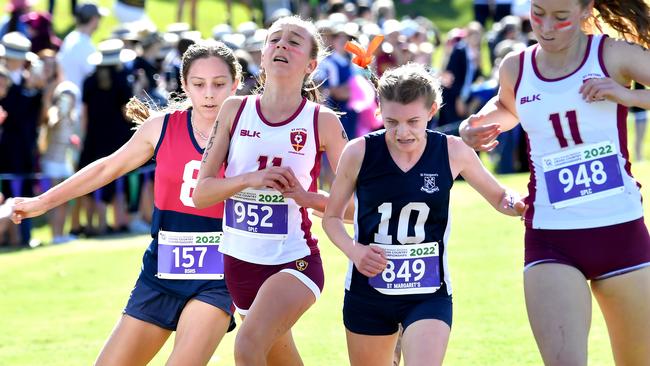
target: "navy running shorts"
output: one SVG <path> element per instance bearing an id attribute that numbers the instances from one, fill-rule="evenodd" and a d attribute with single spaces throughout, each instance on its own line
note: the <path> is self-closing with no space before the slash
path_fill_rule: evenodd
<path id="1" fill-rule="evenodd" d="M 195 299 L 214 306 L 230 315 L 231 319 L 228 332 L 232 331 L 235 327 L 235 321 L 233 315 L 234 310 L 231 298 L 223 280 L 223 286 L 207 289 L 191 296 L 175 296 L 152 288 L 139 278 L 135 284 L 123 313 L 132 317 L 158 326 L 168 330 L 175 331 L 177 327 L 180 316 L 185 306 L 190 300 Z"/>
<path id="2" fill-rule="evenodd" d="M 416 321 L 426 319 L 434 319 L 444 321 L 451 329 L 452 321 L 452 296 L 447 294 L 446 285 L 440 288 L 433 294 L 425 296 L 419 295 L 415 298 L 396 295 L 375 295 L 371 296 L 356 294 L 346 290 L 344 299 L 343 318 L 345 327 L 351 332 L 364 335 L 391 335 L 398 331 L 400 323 L 404 329 Z"/>

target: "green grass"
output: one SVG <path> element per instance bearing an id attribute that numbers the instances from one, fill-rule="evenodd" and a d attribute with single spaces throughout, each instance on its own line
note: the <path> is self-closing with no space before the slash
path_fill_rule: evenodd
<path id="1" fill-rule="evenodd" d="M 46 246 L 40 249 L 0 254 L 0 330 L 0 365 L 86 365 L 91 364 L 121 313 L 139 271 L 142 253 L 150 240 L 145 236 L 100 240 L 83 240 L 64 246 Z M 454 324 L 445 365 L 537 365 L 541 364 L 526 316 L 522 290 L 523 226 L 517 219 L 498 215 L 467 184 L 460 182 L 453 187 L 452 230 L 449 255 L 454 291 Z M 320 238 L 326 275 L 326 288 L 321 298 L 294 327 L 294 335 L 306 365 L 346 365 L 347 359 L 341 313 L 344 277 L 347 269 L 347 260 L 324 236 L 317 220 L 314 229 Z M 590 365 L 609 365 L 613 364 L 603 320 L 594 302 L 594 319 L 590 339 Z M 233 365 L 232 353 L 234 336 L 230 334 L 225 337 L 210 365 Z M 523 192 L 527 179 L 526 175 L 500 176 L 503 183 Z M 634 173 L 641 182 L 650 182 L 650 163 L 636 164 Z M 169 341 L 151 365 L 163 365 L 173 342 Z"/>

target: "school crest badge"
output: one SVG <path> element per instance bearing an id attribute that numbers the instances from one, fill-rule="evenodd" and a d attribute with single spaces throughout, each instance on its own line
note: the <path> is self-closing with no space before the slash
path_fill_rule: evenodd
<path id="1" fill-rule="evenodd" d="M 295 265 L 296 265 L 296 269 L 302 272 L 303 271 L 307 268 L 308 264 L 308 262 L 302 259 L 298 260 L 296 260 Z"/>
<path id="2" fill-rule="evenodd" d="M 432 174 L 422 173 L 421 175 L 424 179 L 423 185 L 420 190 L 426 193 L 431 194 L 439 191 L 439 187 L 436 186 L 436 178 L 439 174 Z"/>
<path id="3" fill-rule="evenodd" d="M 305 129 L 295 129 L 290 132 L 290 142 L 293 149 L 297 152 L 301 151 L 304 147 L 307 140 L 307 133 Z"/>

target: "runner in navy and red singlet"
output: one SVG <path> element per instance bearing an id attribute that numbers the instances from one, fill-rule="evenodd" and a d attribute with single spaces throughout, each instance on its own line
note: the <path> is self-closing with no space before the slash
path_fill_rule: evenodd
<path id="1" fill-rule="evenodd" d="M 632 80 L 645 84 L 650 82 L 650 53 L 646 48 L 650 43 L 650 7 L 645 1 L 533 0 L 530 13 L 534 33 L 539 43 L 518 54 L 509 55 L 501 65 L 499 94 L 479 112 L 461 124 L 461 135 L 467 144 L 479 150 L 491 150 L 496 144 L 495 138 L 500 131 L 511 129 L 521 122 L 528 140 L 530 171 L 529 194 L 526 201 L 529 206 L 526 216 L 524 287 L 529 320 L 544 363 L 548 365 L 587 365 L 587 343 L 591 317 L 591 294 L 595 296 L 606 321 L 615 361 L 622 365 L 649 365 L 650 360 L 650 237 L 644 221 L 639 184 L 633 179 L 627 143 L 626 119 L 628 106 L 650 109 L 650 90 L 629 90 Z M 591 34 L 588 29 L 595 19 L 595 14 L 614 29 L 638 44 Z"/>
<path id="2" fill-rule="evenodd" d="M 315 70 L 322 46 L 319 34 L 312 23 L 293 17 L 285 17 L 271 25 L 262 53 L 262 64 L 265 74 L 262 95 L 232 98 L 226 101 L 220 113 L 205 155 L 193 199 L 197 207 L 204 207 L 225 200 L 224 221 L 224 240 L 219 249 L 224 253 L 226 281 L 239 313 L 245 318 L 235 340 L 235 360 L 237 365 L 301 365 L 302 361 L 291 336 L 291 327 L 321 294 L 324 282 L 323 269 L 316 239 L 311 232 L 311 222 L 307 211 L 308 207 L 323 211 L 328 198 L 316 192 L 321 152 L 326 152 L 334 169 L 347 138 L 337 117 L 332 111 L 319 105 L 314 86 L 307 86 L 311 74 Z M 224 161 L 227 165 L 224 178 L 214 178 Z"/>
<path id="3" fill-rule="evenodd" d="M 351 366 L 392 364 L 400 323 L 403 327 L 402 350 L 407 365 L 442 365 L 452 324 L 452 291 L 447 258 L 451 225 L 450 210 L 450 194 L 454 179 L 460 175 L 500 212 L 515 216 L 524 211 L 524 204 L 506 191 L 483 166 L 475 153 L 458 138 L 427 130 L 427 124 L 442 103 L 440 83 L 420 65 L 409 64 L 384 72 L 376 88 L 385 129 L 353 140 L 347 145 L 341 158 L 322 226 L 330 238 L 350 259 L 343 310 L 343 317 Z M 343 224 L 343 215 L 352 194 L 355 200 L 355 239 L 348 235 Z"/>
<path id="4" fill-rule="evenodd" d="M 133 99 L 128 106 L 131 117 L 137 122 L 143 122 L 130 141 L 114 153 L 91 164 L 59 185 L 35 198 L 17 198 L 13 217 L 14 221 L 40 214 L 66 201 L 92 191 L 140 166 L 152 158 L 156 161 L 154 190 L 155 204 L 151 232 L 153 239 L 144 255 L 142 270 L 121 318 L 97 359 L 96 365 L 146 365 L 156 355 L 173 331 L 176 331 L 174 347 L 166 365 L 206 365 L 225 333 L 234 326 L 232 301 L 225 284 L 222 254 L 217 250 L 222 238 L 223 204 L 218 202 L 212 206 L 199 209 L 194 206 L 191 196 L 196 183 L 202 156 L 209 132 L 222 104 L 228 96 L 234 95 L 241 73 L 241 68 L 231 50 L 219 42 L 202 42 L 190 47 L 182 57 L 182 87 L 192 103 L 149 117 L 150 111 L 141 103 Z"/>

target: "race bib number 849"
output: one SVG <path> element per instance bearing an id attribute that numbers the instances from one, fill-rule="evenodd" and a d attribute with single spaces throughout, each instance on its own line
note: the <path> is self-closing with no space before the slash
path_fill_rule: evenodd
<path id="1" fill-rule="evenodd" d="M 439 252 L 439 246 L 437 242 L 426 243 L 407 245 L 392 245 L 370 244 L 379 247 L 385 250 L 388 261 L 386 268 L 382 273 L 369 279 L 369 284 L 381 293 L 389 295 L 420 294 L 433 293 L 441 286 Z"/>

